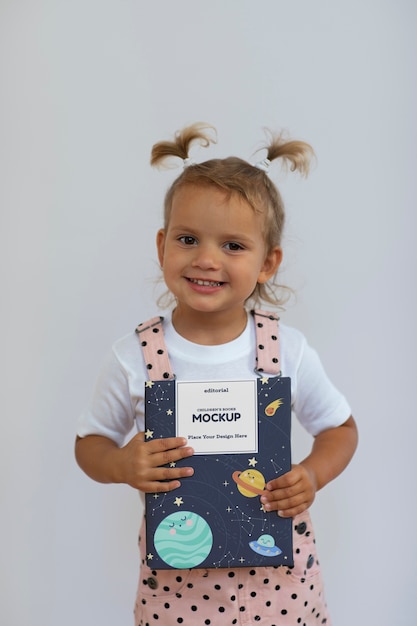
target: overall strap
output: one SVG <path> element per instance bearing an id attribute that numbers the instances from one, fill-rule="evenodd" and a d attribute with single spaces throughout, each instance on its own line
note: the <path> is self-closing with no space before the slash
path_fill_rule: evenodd
<path id="1" fill-rule="evenodd" d="M 275 375 L 281 375 L 280 345 L 279 338 L 279 317 L 273 313 L 261 310 L 253 310 L 251 312 L 255 320 L 257 350 L 257 357 L 256 372 L 266 372 Z"/>
<path id="2" fill-rule="evenodd" d="M 135 331 L 139 339 L 150 380 L 174 379 L 175 377 L 169 358 L 164 338 L 162 323 L 164 317 L 158 316 L 138 325 Z M 281 375 L 280 349 L 278 321 L 279 317 L 272 313 L 260 310 L 255 310 L 250 312 L 254 317 L 255 321 L 257 352 L 255 371 L 259 373 L 264 372 L 274 375 Z"/>
<path id="3" fill-rule="evenodd" d="M 162 325 L 163 317 L 159 316 L 151 319 L 146 323 L 138 325 L 135 331 L 139 338 L 150 380 L 156 380 L 171 379 L 175 378 L 169 358 L 164 338 Z"/>

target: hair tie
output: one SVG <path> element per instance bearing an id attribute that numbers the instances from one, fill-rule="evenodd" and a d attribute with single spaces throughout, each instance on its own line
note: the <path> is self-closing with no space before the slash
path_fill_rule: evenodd
<path id="1" fill-rule="evenodd" d="M 255 167 L 262 170 L 267 173 L 269 172 L 269 166 L 271 165 L 271 161 L 267 158 L 266 158 L 262 160 L 256 163 L 255 162 Z"/>
<path id="2" fill-rule="evenodd" d="M 184 169 L 188 167 L 196 164 L 194 160 L 190 157 L 187 157 L 183 159 L 183 165 Z"/>

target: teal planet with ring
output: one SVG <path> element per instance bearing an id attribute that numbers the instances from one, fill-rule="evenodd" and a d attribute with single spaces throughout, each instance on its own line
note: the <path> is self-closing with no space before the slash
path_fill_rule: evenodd
<path id="1" fill-rule="evenodd" d="M 181 511 L 171 514 L 162 520 L 156 529 L 154 536 L 154 545 L 159 557 L 167 564 L 172 567 L 178 569 L 186 569 L 196 567 L 206 559 L 212 549 L 213 543 L 213 537 L 211 529 L 207 522 L 199 515 L 195 513 L 187 511 Z"/>

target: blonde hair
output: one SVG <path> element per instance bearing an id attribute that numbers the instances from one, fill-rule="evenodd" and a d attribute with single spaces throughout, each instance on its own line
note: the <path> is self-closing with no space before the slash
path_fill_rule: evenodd
<path id="1" fill-rule="evenodd" d="M 265 170 L 237 157 L 228 157 L 223 159 L 213 159 L 197 164 L 191 164 L 178 176 L 166 193 L 164 205 L 164 228 L 168 226 L 172 205 L 173 196 L 178 189 L 186 185 L 214 186 L 230 194 L 238 194 L 258 213 L 264 216 L 263 233 L 268 254 L 274 247 L 281 245 L 285 216 L 284 204 L 278 189 Z M 214 128 L 205 123 L 196 123 L 177 132 L 173 141 L 158 142 L 153 146 L 151 156 L 151 165 L 162 165 L 168 157 L 180 157 L 187 165 L 190 147 L 197 142 L 205 148 L 216 141 L 208 132 Z M 314 151 L 307 142 L 286 139 L 283 133 L 277 134 L 269 132 L 269 141 L 264 147 L 267 151 L 268 162 L 281 159 L 284 166 L 292 171 L 297 171 L 303 176 L 307 176 Z M 281 305 L 284 299 L 277 297 L 276 290 L 280 288 L 274 277 L 267 283 L 257 285 L 250 298 L 258 305 L 262 301 L 277 305 Z"/>

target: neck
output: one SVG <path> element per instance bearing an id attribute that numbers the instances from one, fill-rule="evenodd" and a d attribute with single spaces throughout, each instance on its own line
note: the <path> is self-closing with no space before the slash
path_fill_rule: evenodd
<path id="1" fill-rule="evenodd" d="M 172 314 L 172 322 L 175 329 L 180 335 L 191 342 L 203 345 L 219 345 L 232 341 L 242 334 L 246 327 L 247 323 L 247 311 L 243 308 L 238 311 L 230 312 L 231 311 L 213 313 L 191 312 L 186 312 L 178 305 Z"/>

